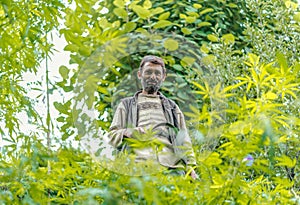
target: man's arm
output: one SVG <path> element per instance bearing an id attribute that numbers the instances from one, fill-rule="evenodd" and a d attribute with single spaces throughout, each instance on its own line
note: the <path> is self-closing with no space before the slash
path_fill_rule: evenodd
<path id="1" fill-rule="evenodd" d="M 123 104 L 124 103 L 120 103 L 117 108 L 115 113 L 110 127 L 109 138 L 109 144 L 117 148 L 121 146 L 125 132 L 126 132 L 126 115 L 125 108 Z"/>
<path id="2" fill-rule="evenodd" d="M 186 166 L 186 171 L 191 171 L 191 173 L 190 174 L 193 179 L 196 179 L 198 177 L 193 168 L 194 167 L 196 166 L 196 162 L 195 155 L 193 149 L 191 140 L 187 130 L 185 121 L 183 113 L 181 111 L 178 106 L 176 106 L 176 110 L 179 127 L 180 131 L 182 132 L 181 139 L 178 139 L 183 143 L 179 143 L 183 146 L 184 155 Z"/>
<path id="3" fill-rule="evenodd" d="M 181 135 L 179 140 L 182 141 L 178 144 L 181 144 L 186 154 L 185 157 L 187 161 L 187 165 L 195 166 L 196 165 L 196 161 L 193 149 L 191 140 L 187 130 L 185 121 L 183 113 L 181 111 L 177 105 L 176 110 L 179 127 L 180 131 L 184 134 Z"/>
<path id="4" fill-rule="evenodd" d="M 126 119 L 127 119 L 126 114 L 125 107 L 123 103 L 121 102 L 118 106 L 114 115 L 113 120 L 110 127 L 109 138 L 109 144 L 117 148 L 121 146 L 123 141 L 123 138 L 126 137 L 131 138 L 133 134 L 134 131 L 137 131 L 141 133 L 144 133 L 144 129 L 140 127 L 132 128 L 127 128 L 126 125 L 127 124 Z"/>

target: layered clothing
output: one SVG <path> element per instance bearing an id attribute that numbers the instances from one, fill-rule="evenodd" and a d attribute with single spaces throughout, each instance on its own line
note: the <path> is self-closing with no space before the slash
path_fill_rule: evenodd
<path id="1" fill-rule="evenodd" d="M 138 127 L 142 127 L 146 130 L 158 127 L 158 131 L 155 136 L 163 145 L 162 149 L 159 150 L 148 147 L 139 149 L 140 148 L 135 148 L 132 150 L 136 156 L 136 161 L 149 160 L 155 160 L 163 166 L 170 168 L 186 168 L 190 166 L 195 166 L 196 162 L 190 138 L 188 134 L 183 114 L 175 102 L 167 98 L 158 91 L 158 95 L 146 95 L 139 91 L 134 96 L 122 99 L 116 110 L 110 129 L 109 138 L 110 144 L 120 150 L 130 149 L 129 145 L 124 141 L 126 129 Z"/>

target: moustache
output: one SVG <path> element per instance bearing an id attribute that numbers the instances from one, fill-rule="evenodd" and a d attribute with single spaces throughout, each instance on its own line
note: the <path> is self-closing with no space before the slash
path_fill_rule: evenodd
<path id="1" fill-rule="evenodd" d="M 159 82 L 157 81 L 149 80 L 145 82 L 148 83 L 155 83 L 155 84 Z"/>

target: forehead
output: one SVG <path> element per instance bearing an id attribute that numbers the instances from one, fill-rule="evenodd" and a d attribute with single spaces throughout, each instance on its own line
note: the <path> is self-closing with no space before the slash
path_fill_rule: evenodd
<path id="1" fill-rule="evenodd" d="M 143 67 L 143 70 L 161 70 L 159 71 L 163 72 L 163 69 L 161 65 L 149 62 L 146 62 Z"/>

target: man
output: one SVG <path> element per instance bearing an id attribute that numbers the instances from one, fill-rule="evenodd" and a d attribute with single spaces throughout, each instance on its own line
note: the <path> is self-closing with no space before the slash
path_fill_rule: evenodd
<path id="1" fill-rule="evenodd" d="M 167 98 L 158 91 L 166 77 L 166 70 L 165 65 L 162 59 L 156 56 L 145 56 L 142 60 L 137 74 L 142 84 L 142 90 L 135 93 L 133 97 L 123 99 L 117 108 L 110 128 L 109 138 L 110 144 L 122 151 L 126 145 L 128 149 L 128 144 L 123 144 L 126 139 L 137 139 L 137 135 L 145 134 L 149 129 L 155 131 L 154 137 L 164 146 L 158 151 L 150 147 L 136 148 L 132 149 L 136 157 L 136 161 L 156 160 L 161 165 L 169 170 L 179 170 L 180 176 L 188 171 L 194 180 L 197 176 L 193 168 L 196 164 L 190 138 L 187 132 L 184 117 L 178 106 L 171 100 Z"/>

